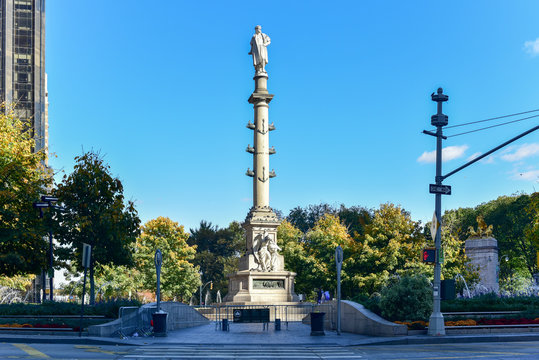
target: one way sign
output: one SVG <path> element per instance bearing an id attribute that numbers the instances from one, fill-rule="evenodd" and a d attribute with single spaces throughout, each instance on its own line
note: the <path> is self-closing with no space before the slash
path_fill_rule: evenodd
<path id="1" fill-rule="evenodd" d="M 451 186 L 447 185 L 443 185 L 429 184 L 429 192 L 433 194 L 440 194 L 447 195 L 451 195 Z"/>

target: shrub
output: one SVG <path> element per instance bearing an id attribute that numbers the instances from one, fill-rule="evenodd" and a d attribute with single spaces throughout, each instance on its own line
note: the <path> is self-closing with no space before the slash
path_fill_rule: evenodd
<path id="1" fill-rule="evenodd" d="M 26 304 L 22 303 L 8 304 L 10 305 L 4 304 L 0 305 L 0 315 L 8 316 L 13 315 L 79 315 L 81 308 L 80 304 L 60 302 L 47 302 L 40 304 Z M 117 318 L 119 309 L 122 306 L 139 306 L 142 304 L 138 301 L 120 300 L 97 303 L 95 306 L 85 306 L 84 311 L 86 315 L 103 315 L 109 318 Z"/>
<path id="2" fill-rule="evenodd" d="M 362 304 L 366 308 L 372 312 L 380 316 L 381 316 L 380 299 L 380 294 L 375 292 L 370 297 L 363 294 L 360 294 L 352 298 L 351 300 L 358 303 Z"/>
<path id="3" fill-rule="evenodd" d="M 429 282 L 425 276 L 406 276 L 397 280 L 392 284 L 381 290 L 380 304 L 381 312 L 383 317 L 391 321 L 400 320 L 398 321 L 411 320 L 427 320 L 432 312 L 432 290 Z"/>
<path id="4" fill-rule="evenodd" d="M 539 309 L 539 297 L 535 296 L 500 297 L 492 293 L 470 298 L 463 298 L 447 301 L 442 301 L 441 306 L 441 311 L 444 312 L 479 311 L 527 311 L 526 316 L 532 317 Z"/>

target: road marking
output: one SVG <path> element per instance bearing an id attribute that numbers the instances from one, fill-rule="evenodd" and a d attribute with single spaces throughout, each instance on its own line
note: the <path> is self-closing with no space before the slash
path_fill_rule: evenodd
<path id="1" fill-rule="evenodd" d="M 103 353 L 111 355 L 119 355 L 128 354 L 128 352 L 126 351 L 115 351 L 105 350 L 98 346 L 78 345 L 73 346 L 76 348 L 83 349 L 87 352 Z"/>
<path id="2" fill-rule="evenodd" d="M 49 356 L 28 345 L 24 344 L 11 344 L 14 346 L 25 352 L 30 355 L 34 357 L 45 358 L 49 358 Z"/>

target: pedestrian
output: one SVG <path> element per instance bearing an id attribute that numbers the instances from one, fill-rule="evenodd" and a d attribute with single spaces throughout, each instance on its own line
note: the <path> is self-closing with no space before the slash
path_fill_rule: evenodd
<path id="1" fill-rule="evenodd" d="M 322 289 L 320 288 L 318 288 L 317 295 L 317 303 L 320 304 L 321 304 L 323 293 Z"/>

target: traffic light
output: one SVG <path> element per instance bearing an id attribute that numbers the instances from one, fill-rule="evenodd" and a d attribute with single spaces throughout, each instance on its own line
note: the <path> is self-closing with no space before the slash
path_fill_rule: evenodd
<path id="1" fill-rule="evenodd" d="M 210 282 L 210 288 L 212 291 L 213 287 L 213 282 Z"/>
<path id="2" fill-rule="evenodd" d="M 436 256 L 436 252 L 435 248 L 424 248 L 422 252 L 422 261 L 425 263 L 434 264 L 435 262 Z"/>

